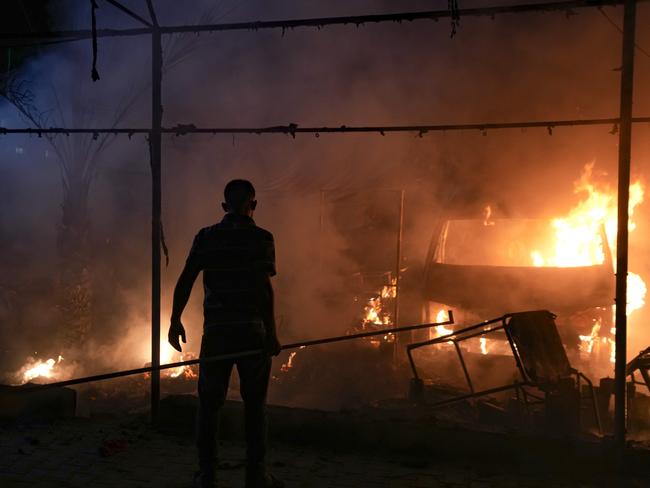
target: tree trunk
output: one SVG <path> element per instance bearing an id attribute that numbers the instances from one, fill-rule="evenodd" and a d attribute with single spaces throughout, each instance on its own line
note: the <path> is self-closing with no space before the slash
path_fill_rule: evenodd
<path id="1" fill-rule="evenodd" d="M 90 226 L 88 215 L 88 199 L 89 183 L 82 178 L 71 180 L 64 187 L 64 191 L 62 207 L 62 219 L 58 229 L 59 273 L 59 295 L 58 299 L 61 324 L 61 332 L 64 349 L 68 349 L 82 347 L 87 338 L 92 324 L 91 306 L 92 302 L 92 290 L 90 250 L 89 242 Z"/>

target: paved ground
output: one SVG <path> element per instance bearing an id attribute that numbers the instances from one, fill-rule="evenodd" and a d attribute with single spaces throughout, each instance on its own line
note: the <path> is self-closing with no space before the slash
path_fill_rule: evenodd
<path id="1" fill-rule="evenodd" d="M 0 428 L 0 486 L 4 488 L 15 487 L 118 487 L 122 488 L 141 487 L 181 488 L 191 486 L 188 482 L 195 467 L 193 446 L 188 436 L 161 433 L 134 416 L 121 419 L 73 419 L 38 425 L 13 425 Z M 321 487 L 470 487 L 529 487 L 650 486 L 650 480 L 598 479 L 594 480 L 561 479 L 545 476 L 543 466 L 537 474 L 503 474 L 493 469 L 443 466 L 432 460 L 413 462 L 361 453 L 339 453 L 304 447 L 275 445 L 271 459 L 274 474 L 285 480 L 288 487 L 312 488 Z M 229 443 L 222 446 L 221 487 L 243 487 L 243 446 Z M 345 432 L 340 442 L 345 443 Z"/>

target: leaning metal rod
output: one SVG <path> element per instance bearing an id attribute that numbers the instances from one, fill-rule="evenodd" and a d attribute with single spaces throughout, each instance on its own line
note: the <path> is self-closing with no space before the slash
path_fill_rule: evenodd
<path id="1" fill-rule="evenodd" d="M 148 27 L 152 27 L 151 23 L 116 0 L 104 0 L 108 3 L 112 5 L 119 10 L 133 19 L 134 19 L 147 26 Z"/>
<path id="2" fill-rule="evenodd" d="M 452 332 L 448 334 L 432 339 L 407 345 L 407 350 L 409 351 L 426 346 L 444 342 L 448 342 L 453 340 L 457 340 L 461 341 L 465 339 L 464 333 L 478 329 L 502 321 L 509 316 L 505 315 L 500 317 L 482 322 L 465 328 L 461 330 Z M 475 335 L 483 335 L 484 333 L 488 333 L 493 330 L 499 330 L 497 328 L 486 330 Z M 448 318 L 453 325 L 453 315 Z M 462 338 L 458 338 L 459 335 Z"/>
<path id="3" fill-rule="evenodd" d="M 23 390 L 37 390 L 49 388 L 69 386 L 140 374 L 209 362 L 233 359 L 256 355 L 262 353 L 262 349 L 255 349 L 205 358 L 201 358 L 155 366 L 151 366 L 79 378 L 40 385 L 30 385 L 23 387 Z M 385 329 L 381 330 L 305 341 L 287 344 L 282 346 L 281 350 L 298 349 L 306 347 L 375 336 L 391 334 L 446 325 L 454 324 L 453 311 L 449 310 L 448 315 L 449 319 L 443 322 L 420 324 Z"/>

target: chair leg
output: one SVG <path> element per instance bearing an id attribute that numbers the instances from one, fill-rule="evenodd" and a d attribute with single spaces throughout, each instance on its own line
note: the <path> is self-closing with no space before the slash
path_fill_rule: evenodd
<path id="1" fill-rule="evenodd" d="M 591 396 L 592 406 L 594 413 L 599 432 L 600 435 L 603 435 L 602 423 L 599 409 L 594 387 L 592 382 L 582 373 L 577 373 L 585 380 L 589 387 Z"/>
<path id="2" fill-rule="evenodd" d="M 578 399 L 578 413 L 577 411 L 578 419 L 577 418 L 578 422 L 579 429 L 582 429 L 582 394 L 581 387 L 580 374 L 576 372 L 576 384 Z"/>

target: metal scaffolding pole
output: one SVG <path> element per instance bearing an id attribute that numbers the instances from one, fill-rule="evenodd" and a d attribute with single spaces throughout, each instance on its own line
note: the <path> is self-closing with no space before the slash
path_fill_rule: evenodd
<path id="1" fill-rule="evenodd" d="M 162 102 L 162 53 L 161 34 L 151 0 L 148 4 L 154 26 L 151 37 L 152 51 L 152 114 L 150 140 L 151 174 L 152 182 L 152 221 L 151 244 L 152 257 L 151 282 L 151 363 L 153 368 L 158 368 L 160 364 L 160 323 L 161 293 L 161 190 L 162 183 L 161 172 Z M 151 417 L 153 421 L 157 420 L 160 395 L 160 370 L 154 369 L 151 375 Z"/>
<path id="2" fill-rule="evenodd" d="M 616 331 L 615 384 L 615 444 L 619 466 L 623 466 L 626 440 L 626 372 L 627 326 L 626 306 L 627 300 L 629 195 L 632 125 L 635 34 L 636 0 L 625 0 L 624 15 L 620 101 L 620 118 L 618 176 L 618 214 L 617 247 L 616 290 Z"/>
<path id="3" fill-rule="evenodd" d="M 397 232 L 396 253 L 395 279 L 394 288 L 395 293 L 394 312 L 394 318 L 393 322 L 395 327 L 399 327 L 400 316 L 400 287 L 401 277 L 402 255 L 403 228 L 404 216 L 404 202 L 405 190 L 399 190 L 399 211 Z M 395 348 L 394 355 L 396 359 L 399 352 L 399 346 L 404 342 L 410 341 L 411 334 L 410 331 L 407 339 L 395 336 Z"/>

